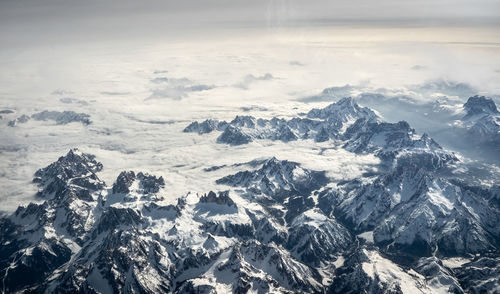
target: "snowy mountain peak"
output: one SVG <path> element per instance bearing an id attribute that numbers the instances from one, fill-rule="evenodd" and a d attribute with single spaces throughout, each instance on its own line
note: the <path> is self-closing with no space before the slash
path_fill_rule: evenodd
<path id="1" fill-rule="evenodd" d="M 301 167 L 298 163 L 285 160 L 279 160 L 273 157 L 263 163 L 261 167 L 252 171 L 242 171 L 235 174 L 227 176 L 217 180 L 216 183 L 236 187 L 245 187 L 249 194 L 264 194 L 278 200 L 282 200 L 286 197 L 293 195 L 307 195 L 326 184 L 327 180 L 324 172 L 309 170 Z"/>
<path id="2" fill-rule="evenodd" d="M 209 133 L 215 130 L 223 131 L 222 130 L 226 127 L 227 123 L 223 121 L 222 122 L 217 120 L 212 119 L 208 119 L 200 123 L 196 121 L 193 122 L 184 129 L 183 132 L 194 132 L 200 134 L 204 134 Z"/>
<path id="3" fill-rule="evenodd" d="M 236 127 L 232 125 L 228 125 L 225 129 L 223 133 L 217 138 L 217 143 L 223 143 L 231 145 L 239 145 L 246 144 L 252 141 L 252 137 L 244 132 L 243 132 L 241 128 Z"/>
<path id="4" fill-rule="evenodd" d="M 275 157 L 273 156 L 264 162 L 264 163 L 261 170 L 266 171 L 266 173 L 271 174 L 286 169 L 294 169 L 299 166 L 299 164 L 294 162 L 291 162 L 287 160 L 279 160 Z"/>
<path id="5" fill-rule="evenodd" d="M 254 128 L 255 126 L 256 120 L 254 117 L 250 116 L 240 116 L 238 115 L 229 123 L 234 126 L 241 127 Z"/>
<path id="6" fill-rule="evenodd" d="M 351 121 L 353 122 L 361 118 L 365 118 L 369 120 L 374 120 L 378 117 L 371 109 L 364 107 L 360 107 L 351 97 L 347 97 L 341 99 L 337 102 L 330 105 L 322 109 L 313 109 L 307 113 L 307 117 L 312 118 L 326 119 L 333 121 L 338 121 L 344 123 Z"/>
<path id="7" fill-rule="evenodd" d="M 132 171 L 122 171 L 119 175 L 113 186 L 113 193 L 117 193 L 126 194 L 132 192 L 141 194 L 158 193 L 160 189 L 166 185 L 162 176 L 158 177 L 146 173 L 140 172 L 136 174 Z M 137 183 L 133 192 L 131 188 L 133 186 L 134 182 L 138 182 Z"/>
<path id="8" fill-rule="evenodd" d="M 491 98 L 487 98 L 483 96 L 474 96 L 469 98 L 463 107 L 466 115 L 454 122 L 458 132 L 466 131 L 463 134 L 466 146 L 473 150 L 479 147 L 478 151 L 481 150 L 481 156 L 492 159 L 496 161 L 498 157 L 497 155 L 500 151 L 500 114 L 494 102 Z"/>
<path id="9" fill-rule="evenodd" d="M 463 107 L 467 114 L 464 118 L 467 118 L 478 115 L 495 115 L 500 114 L 493 100 L 484 96 L 479 96 L 475 95 L 477 96 L 470 97 Z"/>
<path id="10" fill-rule="evenodd" d="M 84 153 L 76 149 L 71 149 L 65 156 L 61 156 L 57 161 L 49 165 L 48 167 L 40 169 L 35 173 L 35 176 L 40 179 L 51 175 L 58 175 L 65 179 L 73 177 L 84 176 L 90 173 L 95 173 L 101 171 L 103 167 L 101 163 L 95 160 L 95 156 L 90 154 Z"/>
<path id="11" fill-rule="evenodd" d="M 112 189 L 113 193 L 121 193 L 125 194 L 130 192 L 130 188 L 133 182 L 136 178 L 135 172 L 131 171 L 122 171 L 117 178 L 117 179 L 114 184 Z"/>
<path id="12" fill-rule="evenodd" d="M 219 192 L 217 195 L 215 192 L 211 191 L 209 193 L 204 195 L 200 197 L 200 202 L 205 203 L 213 203 L 221 205 L 234 206 L 235 206 L 235 204 L 233 200 L 229 197 L 229 191 Z"/>
<path id="13" fill-rule="evenodd" d="M 101 163 L 96 161 L 94 155 L 88 154 L 81 152 L 77 149 L 72 149 L 66 155 L 61 157 L 55 162 L 46 167 L 35 172 L 35 178 L 32 180 L 39 185 L 42 189 L 38 194 L 40 196 L 48 196 L 53 193 L 57 194 L 66 188 L 70 184 L 74 187 L 80 187 L 79 191 L 86 190 L 100 190 L 105 184 L 97 177 L 96 173 L 102 170 L 103 167 Z"/>

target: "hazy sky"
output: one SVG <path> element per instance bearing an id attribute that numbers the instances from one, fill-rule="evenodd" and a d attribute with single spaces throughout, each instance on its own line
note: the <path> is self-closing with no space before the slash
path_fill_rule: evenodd
<path id="1" fill-rule="evenodd" d="M 472 26 L 483 25 L 499 27 L 500 19 L 500 1 L 494 0 L 421 0 L 417 1 L 385 0 L 376 1 L 366 0 L 339 0 L 335 1 L 321 0 L 314 1 L 298 0 L 289 1 L 281 0 L 261 0 L 247 1 L 235 0 L 137 1 L 126 0 L 120 1 L 73 1 L 51 0 L 42 1 L 22 0 L 0 0 L 0 42 L 4 47 L 41 42 L 87 41 L 98 39 L 133 38 L 158 35 L 171 36 L 191 36 L 199 34 L 215 33 L 219 30 L 239 30 L 243 28 L 314 26 L 340 25 L 345 26 Z"/>

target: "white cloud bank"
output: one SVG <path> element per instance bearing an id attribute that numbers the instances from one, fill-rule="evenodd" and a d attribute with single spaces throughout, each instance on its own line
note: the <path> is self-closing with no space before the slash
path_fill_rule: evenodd
<path id="1" fill-rule="evenodd" d="M 121 170 L 145 171 L 164 176 L 173 198 L 190 190 L 204 192 L 213 189 L 214 179 L 232 172 L 226 169 L 210 173 L 202 172 L 205 167 L 245 161 L 264 156 L 274 156 L 300 162 L 309 168 L 327 170 L 331 177 L 338 180 L 360 176 L 363 172 L 372 170 L 378 160 L 369 156 L 357 156 L 337 148 L 306 141 L 285 144 L 278 142 L 255 142 L 238 148 L 215 144 L 215 137 L 181 133 L 182 129 L 193 120 L 215 118 L 228 120 L 241 113 L 268 118 L 274 116 L 289 117 L 327 103 L 319 102 L 306 104 L 297 100 L 302 97 L 310 97 L 333 85 L 357 85 L 368 79 L 372 88 L 402 88 L 429 80 L 442 79 L 464 82 L 481 91 L 492 94 L 499 93 L 500 59 L 497 42 L 498 35 L 486 30 L 453 29 L 452 33 L 445 30 L 426 29 L 298 28 L 291 30 L 244 30 L 245 34 L 216 34 L 206 39 L 151 38 L 146 42 L 125 39 L 79 43 L 28 46 L 21 50 L 6 46 L 0 49 L 0 109 L 12 109 L 14 113 L 3 114 L 0 123 L 0 198 L 3 210 L 13 210 L 18 204 L 33 200 L 35 189 L 30 183 L 34 171 L 49 164 L 74 147 L 95 154 L 105 167 L 102 176 L 110 185 Z M 37 113 L 43 111 L 70 111 L 89 114 L 93 123 L 87 126 L 77 123 L 58 125 L 50 121 L 30 121 L 15 128 L 8 127 L 7 122 L 23 114 Z M 158 98 L 177 97 L 177 99 L 148 99 L 156 90 Z M 416 64 L 425 66 L 425 70 L 411 70 Z M 473 45 L 452 43 L 468 39 Z M 215 86 L 209 90 L 197 85 Z M 244 87 L 233 87 L 243 83 Z"/>

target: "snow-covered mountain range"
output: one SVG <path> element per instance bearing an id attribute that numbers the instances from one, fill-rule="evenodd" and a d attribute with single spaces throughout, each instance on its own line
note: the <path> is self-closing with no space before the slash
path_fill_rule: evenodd
<path id="1" fill-rule="evenodd" d="M 381 160 L 379 171 L 357 179 L 333 183 L 324 171 L 307 169 L 298 163 L 273 157 L 239 164 L 242 170 L 214 180 L 219 190 L 181 195 L 173 202 L 166 199 L 165 194 L 170 188 L 163 177 L 138 171 L 122 171 L 111 185 L 101 180 L 99 174 L 104 167 L 95 156 L 73 149 L 53 163 L 35 173 L 33 182 L 39 189 L 37 195 L 44 203 L 20 206 L 13 214 L 0 219 L 0 267 L 2 293 L 375 293 L 499 293 L 500 287 L 500 186 L 479 186 L 453 176 L 455 171 L 461 167 L 460 156 L 443 148 L 426 134 L 420 135 L 405 122 L 385 123 L 374 111 L 360 106 L 349 97 L 322 109 L 314 109 L 302 116 L 290 119 L 259 119 L 249 116 L 238 116 L 230 122 L 211 120 L 191 123 L 184 131 L 201 134 L 221 132 L 215 142 L 230 145 L 242 145 L 259 140 L 335 142 L 348 151 L 359 154 L 373 154 Z M 462 119 L 473 126 L 484 117 L 498 117 L 498 112 L 485 97 L 472 97 L 465 106 L 467 113 Z M 204 172 L 210 173 L 225 167 L 207 167 Z"/>

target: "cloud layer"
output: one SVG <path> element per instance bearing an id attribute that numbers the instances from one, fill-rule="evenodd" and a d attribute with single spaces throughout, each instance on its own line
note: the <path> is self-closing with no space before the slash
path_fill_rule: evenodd
<path id="1" fill-rule="evenodd" d="M 13 110 L 13 113 L 2 113 L 0 123 L 0 198 L 6 210 L 12 210 L 19 204 L 34 200 L 34 188 L 30 183 L 33 173 L 75 147 L 98 156 L 106 168 L 101 175 L 108 183 L 122 170 L 141 170 L 164 176 L 173 199 L 189 191 L 206 191 L 213 188 L 213 180 L 231 172 L 227 171 L 205 173 L 202 168 L 251 160 L 257 157 L 274 156 L 301 162 L 308 168 L 327 170 L 331 177 L 338 180 L 356 177 L 375 168 L 377 161 L 369 156 L 355 156 L 334 146 L 306 141 L 290 144 L 275 142 L 259 142 L 235 148 L 215 144 L 215 137 L 186 134 L 181 131 L 190 121 L 214 118 L 228 120 L 241 113 L 265 118 L 294 116 L 311 108 L 324 106 L 333 99 L 348 94 L 371 93 L 372 97 L 412 97 L 422 102 L 435 100 L 444 95 L 452 101 L 464 99 L 452 91 L 476 91 L 490 95 L 498 94 L 500 60 L 496 47 L 489 45 L 437 45 L 436 40 L 450 41 L 471 36 L 470 32 L 429 30 L 427 34 L 418 35 L 424 30 L 381 30 L 300 29 L 294 31 L 250 30 L 244 36 L 234 33 L 176 42 L 153 38 L 141 43 L 135 39 L 107 42 L 98 39 L 95 43 L 53 44 L 47 47 L 30 45 L 22 51 L 3 46 L 0 50 L 0 110 Z M 90 115 L 93 124 L 70 123 L 60 126 L 51 121 L 29 121 L 14 128 L 8 127 L 7 122 L 23 115 L 46 111 L 71 111 Z M 493 37 L 481 30 L 485 42 Z M 303 97 L 321 97 L 304 103 Z M 417 64 L 426 68 L 417 70 L 410 69 Z M 385 117 L 391 112 L 380 108 Z M 405 39 L 410 34 L 414 40 Z M 391 121 L 398 117 L 386 117 Z"/>

